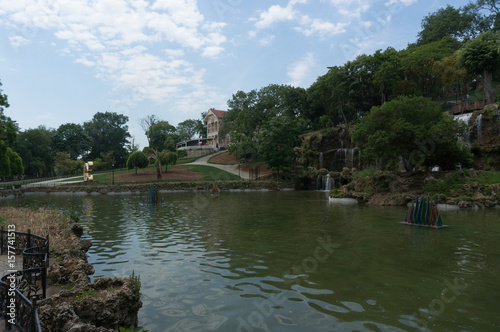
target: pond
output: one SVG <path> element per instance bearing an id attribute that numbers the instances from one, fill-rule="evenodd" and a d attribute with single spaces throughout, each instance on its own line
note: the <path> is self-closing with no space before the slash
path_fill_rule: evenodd
<path id="1" fill-rule="evenodd" d="M 139 324 L 152 331 L 443 331 L 500 331 L 500 317 L 497 312 L 500 299 L 500 209 L 442 212 L 443 221 L 451 227 L 437 230 L 401 225 L 406 209 L 401 207 L 371 207 L 354 205 L 344 206 L 329 203 L 325 192 L 257 192 L 223 192 L 216 200 L 207 193 L 195 192 L 163 192 L 163 207 L 142 206 L 142 194 L 95 195 L 83 194 L 35 194 L 0 200 L 1 205 L 35 206 L 39 205 L 78 214 L 85 229 L 84 237 L 93 240 L 88 259 L 96 269 L 94 277 L 140 275 L 143 306 L 139 313 Z"/>

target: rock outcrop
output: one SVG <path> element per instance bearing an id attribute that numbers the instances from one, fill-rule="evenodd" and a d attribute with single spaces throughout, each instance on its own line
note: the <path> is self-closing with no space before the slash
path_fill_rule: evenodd
<path id="1" fill-rule="evenodd" d="M 70 247 L 51 253 L 51 264 L 48 270 L 48 278 L 49 284 L 57 284 L 63 288 L 60 292 L 38 303 L 38 308 L 41 325 L 44 331 L 59 332 L 67 331 L 84 332 L 107 332 L 116 331 L 121 327 L 138 326 L 138 311 L 142 305 L 140 298 L 140 280 L 134 277 L 116 278 L 98 278 L 91 284 L 89 276 L 95 272 L 92 265 L 88 263 L 86 253 L 92 245 L 89 240 L 84 240 L 73 237 Z M 74 225 L 70 229 L 80 228 Z"/>

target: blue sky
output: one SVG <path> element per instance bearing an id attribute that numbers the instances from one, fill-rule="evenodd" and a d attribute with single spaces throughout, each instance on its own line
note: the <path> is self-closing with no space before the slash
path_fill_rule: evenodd
<path id="1" fill-rule="evenodd" d="M 200 113 L 212 107 L 227 110 L 226 102 L 238 90 L 248 91 L 272 84 L 287 84 L 307 88 L 331 66 L 340 65 L 362 53 L 370 54 L 377 50 L 391 46 L 399 50 L 416 40 L 423 17 L 448 4 L 458 7 L 469 2 L 461 0 L 292 0 L 286 1 L 236 0 L 0 0 L 0 79 L 11 106 L 5 112 L 24 130 L 42 125 L 56 129 L 62 124 L 88 122 L 96 112 L 115 112 L 129 116 L 129 131 L 142 149 L 148 142 L 137 121 L 152 113 L 174 125 L 187 119 L 200 119 Z"/>

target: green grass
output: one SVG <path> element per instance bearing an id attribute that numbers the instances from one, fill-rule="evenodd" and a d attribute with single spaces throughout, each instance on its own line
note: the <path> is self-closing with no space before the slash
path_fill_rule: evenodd
<path id="1" fill-rule="evenodd" d="M 199 158 L 200 157 L 189 157 L 191 158 L 186 158 L 178 159 L 177 161 L 177 165 L 187 164 L 193 162 Z"/>
<path id="2" fill-rule="evenodd" d="M 500 183 L 500 172 L 496 172 L 492 171 L 488 172 L 482 171 L 478 171 L 473 177 L 467 169 L 463 172 L 456 172 L 452 173 L 448 176 L 442 180 L 431 180 L 424 186 L 424 190 L 427 192 L 437 193 L 449 196 L 456 192 L 460 192 L 463 184 L 474 185 L 476 182 L 480 185 L 488 185 Z"/>
<path id="3" fill-rule="evenodd" d="M 183 165 L 179 167 L 185 168 L 189 168 L 189 171 L 196 172 L 203 174 L 205 176 L 200 181 L 209 181 L 232 180 L 238 180 L 239 176 L 217 168 L 209 166 L 203 165 Z"/>

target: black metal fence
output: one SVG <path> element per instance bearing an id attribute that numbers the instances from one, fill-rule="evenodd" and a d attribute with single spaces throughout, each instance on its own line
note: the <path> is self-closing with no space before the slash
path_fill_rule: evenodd
<path id="1" fill-rule="evenodd" d="M 20 331 L 41 331 L 36 306 L 36 301 L 46 297 L 47 284 L 47 269 L 49 265 L 49 240 L 31 233 L 29 229 L 27 233 L 20 232 L 6 231 L 2 227 L 0 233 L 0 254 L 18 254 L 22 253 L 23 259 L 23 266 L 22 270 L 11 272 L 3 276 L 0 281 L 0 316 L 5 319 L 7 328 L 14 327 Z M 12 320 L 12 315 L 16 318 Z M 29 299 L 33 299 L 32 303 Z"/>
<path id="2" fill-rule="evenodd" d="M 36 305 L 36 299 L 33 299 L 33 302 L 26 298 L 21 291 L 7 283 L 0 281 L 0 317 L 5 320 L 5 327 L 8 331 L 14 329 L 19 331 L 32 332 L 40 332 L 42 331 Z"/>

